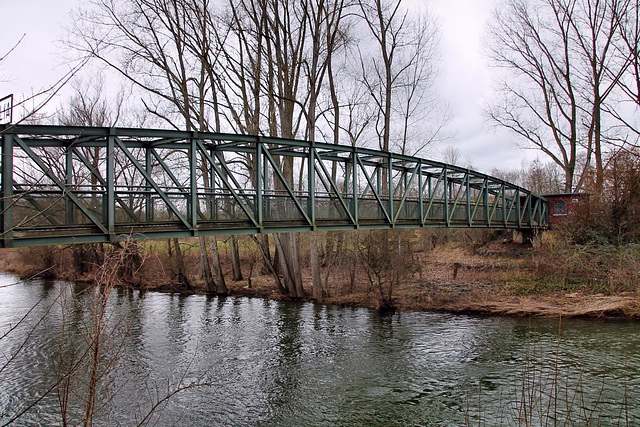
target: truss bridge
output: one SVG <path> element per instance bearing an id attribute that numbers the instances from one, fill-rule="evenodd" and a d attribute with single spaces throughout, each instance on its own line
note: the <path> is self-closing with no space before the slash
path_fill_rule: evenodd
<path id="1" fill-rule="evenodd" d="M 183 237 L 204 235 L 414 227 L 500 228 L 530 230 L 547 226 L 547 200 L 525 189 L 496 178 L 467 169 L 435 161 L 363 148 L 326 143 L 244 135 L 145 129 L 75 127 L 30 125 L 0 126 L 2 141 L 0 219 L 0 248 L 47 244 L 105 242 L 128 239 Z"/>

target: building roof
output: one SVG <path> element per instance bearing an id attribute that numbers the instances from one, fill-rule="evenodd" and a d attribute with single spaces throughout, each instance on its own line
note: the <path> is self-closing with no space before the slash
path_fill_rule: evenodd
<path id="1" fill-rule="evenodd" d="M 543 194 L 542 196 L 546 198 L 549 197 L 574 197 L 578 196 L 579 197 L 587 196 L 591 195 L 589 193 L 581 192 L 569 192 L 567 193 L 561 193 Z"/>

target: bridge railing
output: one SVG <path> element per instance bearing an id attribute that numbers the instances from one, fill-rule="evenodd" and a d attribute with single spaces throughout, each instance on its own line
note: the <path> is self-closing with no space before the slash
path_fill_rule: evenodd
<path id="1" fill-rule="evenodd" d="M 41 126 L 1 127 L 2 147 L 0 217 L 2 247 L 51 243 L 108 241 L 126 238 L 153 238 L 215 234 L 301 231 L 324 229 L 390 228 L 398 227 L 481 227 L 530 229 L 547 226 L 547 203 L 543 197 L 499 179 L 466 169 L 429 160 L 362 148 L 323 143 L 252 136 L 138 129 Z"/>

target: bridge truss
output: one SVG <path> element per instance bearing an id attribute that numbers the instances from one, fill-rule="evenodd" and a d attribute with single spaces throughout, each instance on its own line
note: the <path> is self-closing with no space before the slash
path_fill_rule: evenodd
<path id="1" fill-rule="evenodd" d="M 45 244 L 103 242 L 132 238 L 161 238 L 206 235 L 376 228 L 421 227 L 468 227 L 533 229 L 547 225 L 547 202 L 543 197 L 499 179 L 463 168 L 425 159 L 362 148 L 314 142 L 255 136 L 161 130 L 20 125 L 0 127 L 2 142 L 0 221 L 0 248 Z"/>

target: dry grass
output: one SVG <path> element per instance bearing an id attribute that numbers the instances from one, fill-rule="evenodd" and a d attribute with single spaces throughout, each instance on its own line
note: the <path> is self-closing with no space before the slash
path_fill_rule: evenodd
<path id="1" fill-rule="evenodd" d="M 604 294 L 594 291 L 594 287 L 574 286 L 582 290 L 562 291 L 562 279 L 549 282 L 549 277 L 539 275 L 538 265 L 543 254 L 529 246 L 505 244 L 495 242 L 474 250 L 450 243 L 425 251 L 413 254 L 420 267 L 412 277 L 394 290 L 394 306 L 400 310 L 439 311 L 462 313 L 476 313 L 519 316 L 572 317 L 617 317 L 640 318 L 640 300 L 635 292 L 624 291 Z M 358 272 L 358 277 L 355 289 L 350 289 L 348 272 L 344 269 L 332 273 L 326 290 L 328 296 L 321 302 L 350 306 L 375 307 L 375 303 L 365 282 L 362 272 Z M 264 297 L 275 297 L 275 288 L 270 277 L 260 276 L 259 280 L 254 277 L 254 288 L 248 291 L 245 282 L 230 282 L 231 294 L 253 295 Z M 305 269 L 303 276 L 307 284 L 311 281 L 309 271 Z"/>

